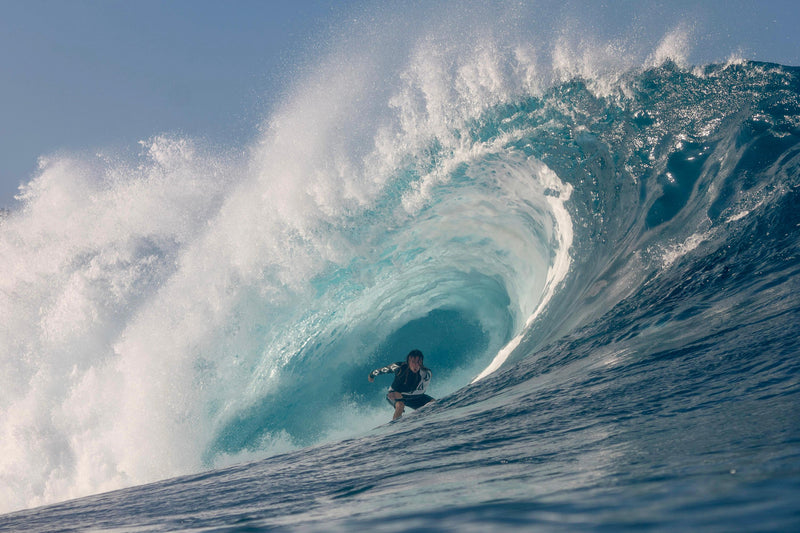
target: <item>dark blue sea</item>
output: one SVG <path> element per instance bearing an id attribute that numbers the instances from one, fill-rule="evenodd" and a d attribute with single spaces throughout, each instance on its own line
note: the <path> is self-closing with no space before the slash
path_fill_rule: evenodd
<path id="1" fill-rule="evenodd" d="M 236 154 L 178 136 L 160 135 L 142 143 L 141 153 L 123 156 L 64 154 L 43 161 L 39 174 L 21 190 L 21 206 L 0 220 L 2 388 L 0 399 L 0 523 L 2 531 L 798 531 L 800 523 L 800 68 L 735 59 L 723 63 L 691 66 L 664 46 L 644 61 L 587 68 L 587 56 L 564 58 L 543 75 L 541 58 L 521 44 L 487 38 L 464 45 L 425 40 L 382 62 L 332 60 L 304 74 L 250 147 Z M 403 359 L 413 347 L 422 350 L 434 377 L 428 392 L 439 400 L 394 422 L 383 395 L 391 380 L 366 381 L 370 370 Z"/>

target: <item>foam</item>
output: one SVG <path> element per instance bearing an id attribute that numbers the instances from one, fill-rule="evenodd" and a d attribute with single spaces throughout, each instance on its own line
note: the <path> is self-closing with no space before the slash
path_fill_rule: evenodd
<path id="1" fill-rule="evenodd" d="M 366 353 L 399 327 L 444 304 L 472 314 L 490 331 L 490 353 L 500 353 L 480 377 L 500 366 L 526 329 L 544 310 L 568 272 L 572 226 L 564 206 L 571 190 L 538 161 L 514 158 L 493 180 L 488 173 L 468 176 L 480 184 L 448 197 L 454 175 L 464 165 L 489 161 L 514 141 L 514 132 L 485 143 L 470 141 L 464 127 L 494 106 L 540 93 L 556 81 L 580 75 L 602 85 L 636 62 L 616 43 L 530 42 L 522 24 L 450 33 L 458 23 L 438 20 L 425 25 L 400 49 L 349 40 L 307 70 L 265 123 L 257 139 L 233 152 L 222 152 L 183 137 L 158 135 L 142 143 L 141 154 L 56 154 L 42 159 L 40 173 L 20 191 L 21 207 L 4 218 L 0 238 L 0 290 L 7 303 L 0 308 L 1 386 L 0 500 L 5 511 L 149 481 L 287 449 L 298 444 L 282 430 L 266 431 L 254 446 L 232 452 L 214 449 L 222 431 L 249 409 L 262 404 L 301 355 L 309 357 L 309 368 L 326 349 Z M 536 221 L 540 234 L 521 224 L 514 210 L 533 205 L 541 215 Z M 470 362 L 442 390 L 453 390 L 486 364 Z M 656 61 L 681 51 L 680 39 L 668 38 L 655 54 Z M 479 212 L 510 216 L 507 227 L 491 226 Z M 342 437 L 349 426 L 331 426 L 321 433 L 321 439 Z M 487 309 L 472 310 L 475 301 L 491 301 Z M 453 232 L 472 246 L 454 246 Z M 480 202 L 500 189 L 491 206 Z M 494 254 L 485 253 L 484 242 L 492 242 Z M 609 51 L 619 57 L 604 64 Z M 344 420 L 360 418 L 350 410 Z"/>

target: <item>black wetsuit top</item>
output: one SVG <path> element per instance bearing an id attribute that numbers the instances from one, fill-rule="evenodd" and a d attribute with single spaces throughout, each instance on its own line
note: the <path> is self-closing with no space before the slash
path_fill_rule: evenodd
<path id="1" fill-rule="evenodd" d="M 417 374 L 410 370 L 407 363 L 403 362 L 397 362 L 385 367 L 373 371 L 369 374 L 373 378 L 380 374 L 395 373 L 395 378 L 389 390 L 400 392 L 405 396 L 424 394 L 431 379 L 432 375 L 430 369 L 422 366 Z"/>

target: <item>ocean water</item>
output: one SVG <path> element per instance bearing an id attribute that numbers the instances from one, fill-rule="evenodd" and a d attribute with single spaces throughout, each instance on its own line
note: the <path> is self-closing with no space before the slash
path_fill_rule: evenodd
<path id="1" fill-rule="evenodd" d="M 686 64 L 684 34 L 676 30 L 643 55 L 590 45 L 529 46 L 517 35 L 410 40 L 396 49 L 341 50 L 303 74 L 250 147 L 225 152 L 191 139 L 161 135 L 143 142 L 138 153 L 63 154 L 43 160 L 39 174 L 21 191 L 22 206 L 0 220 L 0 365 L 0 530 L 224 531 L 241 530 L 350 531 L 649 530 L 790 531 L 800 522 L 800 68 L 740 60 L 700 66 Z M 438 401 L 393 423 L 383 396 L 389 379 L 367 383 L 368 371 L 403 358 L 412 347 L 422 349 L 434 377 L 429 391 Z"/>

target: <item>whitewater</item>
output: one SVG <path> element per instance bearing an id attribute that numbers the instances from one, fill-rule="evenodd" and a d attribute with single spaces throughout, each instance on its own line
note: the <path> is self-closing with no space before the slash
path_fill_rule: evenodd
<path id="1" fill-rule="evenodd" d="M 429 24 L 411 31 L 407 25 L 368 20 L 301 71 L 250 145 L 229 150 L 177 135 L 154 135 L 131 153 L 104 151 L 43 157 L 36 177 L 20 189 L 20 205 L 0 218 L 0 513 L 2 530 L 228 531 L 233 530 L 597 530 L 639 529 L 792 530 L 800 526 L 800 97 L 800 68 L 731 58 L 708 66 L 687 63 L 692 32 L 677 27 L 652 42 L 602 41 L 568 32 L 536 38 L 506 19 L 494 25 Z M 370 370 L 400 360 L 414 347 L 423 351 L 437 402 L 390 424 L 384 383 L 367 383 Z"/>

